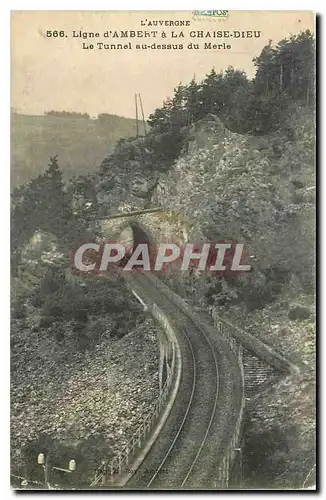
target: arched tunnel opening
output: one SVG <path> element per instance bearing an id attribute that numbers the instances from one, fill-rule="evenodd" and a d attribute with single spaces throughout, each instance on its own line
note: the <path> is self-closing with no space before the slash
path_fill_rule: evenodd
<path id="1" fill-rule="evenodd" d="M 156 248 L 155 241 L 153 237 L 146 228 L 146 231 L 138 221 L 133 220 L 126 226 L 120 234 L 118 238 L 118 242 L 123 245 L 124 245 L 126 249 L 126 253 L 125 258 L 121 260 L 120 265 L 124 267 L 129 260 L 132 254 L 138 246 L 138 245 L 143 244 L 147 246 L 148 252 L 150 258 L 151 266 L 155 262 L 156 254 Z"/>
<path id="2" fill-rule="evenodd" d="M 123 229 L 118 238 L 118 242 L 126 248 L 126 255 L 122 263 L 124 267 L 130 259 L 133 252 L 134 252 L 138 245 L 143 244 L 147 245 L 151 263 L 151 269 L 153 269 L 156 258 L 156 251 L 157 249 L 155 240 L 151 233 L 137 221 L 133 220 L 127 225 Z M 162 390 L 167 382 L 173 361 L 173 350 L 171 345 L 167 344 L 161 339 L 158 333 L 159 358 L 160 356 L 159 365 L 159 380 L 160 390 Z M 133 268 L 137 268 L 136 264 Z"/>
<path id="3" fill-rule="evenodd" d="M 149 232 L 142 228 L 136 221 L 132 221 L 130 224 L 133 233 L 133 237 L 134 245 L 139 245 L 137 244 L 144 243 L 150 245 L 154 245 L 154 240 L 152 236 L 149 233 Z"/>

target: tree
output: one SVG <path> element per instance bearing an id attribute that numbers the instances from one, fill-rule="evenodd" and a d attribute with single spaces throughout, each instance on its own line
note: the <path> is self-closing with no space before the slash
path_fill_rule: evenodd
<path id="1" fill-rule="evenodd" d="M 218 75 L 214 69 L 209 73 L 206 77 L 202 83 L 201 90 L 202 112 L 204 116 L 208 113 L 212 113 L 218 115 L 223 111 L 224 104 L 225 98 L 225 88 L 223 78 L 223 74 L 221 71 Z"/>
<path id="2" fill-rule="evenodd" d="M 159 132 L 167 132 L 170 128 L 171 103 L 168 99 L 167 100 L 163 102 L 163 108 L 157 108 L 149 117 L 148 121 L 149 125 L 155 129 Z"/>
<path id="3" fill-rule="evenodd" d="M 281 40 L 276 47 L 272 47 L 271 41 L 263 49 L 260 55 L 256 58 L 253 61 L 257 69 L 254 81 L 256 94 L 275 94 L 276 92 L 288 94 L 295 101 L 300 101 L 310 106 L 314 102 L 315 58 L 315 44 L 313 35 L 308 29 L 304 32 L 301 32 L 297 35 L 293 35 L 288 39 Z"/>
<path id="4" fill-rule="evenodd" d="M 253 59 L 253 62 L 256 67 L 255 84 L 255 89 L 258 94 L 267 94 L 274 89 L 277 84 L 277 77 L 275 76 L 280 65 L 278 59 L 277 55 L 277 51 L 272 46 L 272 40 L 269 40 L 269 43 L 262 50 L 261 54 L 257 57 Z"/>
<path id="5" fill-rule="evenodd" d="M 193 78 L 190 83 L 186 86 L 184 90 L 185 102 L 185 107 L 187 115 L 187 124 L 191 122 L 196 121 L 204 116 L 203 112 L 202 99 L 202 86 L 196 83 L 195 79 Z"/>
<path id="6" fill-rule="evenodd" d="M 34 234 L 38 230 L 52 234 L 59 238 L 62 246 L 72 251 L 72 247 L 90 236 L 87 232 L 87 222 L 77 215 L 72 212 L 72 194 L 70 190 L 65 188 L 62 178 L 62 173 L 59 168 L 56 156 L 51 159 L 48 167 L 44 174 L 40 175 L 26 184 L 14 190 L 12 197 L 11 226 L 11 235 L 12 267 L 14 272 L 19 262 L 21 249 L 25 243 L 29 241 Z"/>

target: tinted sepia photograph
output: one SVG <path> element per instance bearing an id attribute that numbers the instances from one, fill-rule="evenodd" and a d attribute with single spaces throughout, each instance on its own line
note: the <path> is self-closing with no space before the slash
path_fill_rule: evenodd
<path id="1" fill-rule="evenodd" d="M 10 482 L 12 490 L 209 491 L 282 491 L 317 490 L 316 410 L 316 14 L 309 10 L 67 11 L 11 11 L 10 207 L 11 211 L 10 456 Z"/>

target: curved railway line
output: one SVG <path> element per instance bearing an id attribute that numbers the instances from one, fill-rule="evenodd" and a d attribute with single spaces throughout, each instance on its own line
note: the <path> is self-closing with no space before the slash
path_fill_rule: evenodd
<path id="1" fill-rule="evenodd" d="M 182 371 L 180 384 L 177 396 L 163 428 L 158 437 L 137 470 L 132 471 L 126 486 L 132 489 L 150 488 L 155 489 L 210 489 L 216 487 L 216 473 L 230 442 L 240 412 L 243 395 L 243 380 L 238 361 L 228 344 L 217 335 L 217 330 L 204 325 L 200 326 L 175 303 L 172 295 L 168 295 L 167 290 L 160 288 L 157 278 L 140 273 L 134 273 L 128 280 L 131 286 L 145 303 L 155 303 L 168 318 L 173 326 L 181 351 L 182 363 Z"/>
<path id="2" fill-rule="evenodd" d="M 92 486 L 102 481 L 102 485 L 108 484 L 133 490 L 155 489 L 159 490 L 224 489 L 230 485 L 229 475 L 239 443 L 244 405 L 244 376 L 241 356 L 242 346 L 281 373 L 299 373 L 299 368 L 257 337 L 240 329 L 227 320 L 218 316 L 214 327 L 204 316 L 196 314 L 187 303 L 152 273 L 142 272 L 136 269 L 122 274 L 131 290 L 146 310 L 161 324 L 164 333 L 159 337 L 160 359 L 160 394 L 153 413 L 144 420 L 123 450 L 110 462 L 105 462 L 97 469 Z M 122 244 L 133 247 L 137 244 L 144 243 L 150 246 L 155 244 L 153 237 L 149 237 L 145 229 L 135 222 L 128 225 L 117 236 Z"/>

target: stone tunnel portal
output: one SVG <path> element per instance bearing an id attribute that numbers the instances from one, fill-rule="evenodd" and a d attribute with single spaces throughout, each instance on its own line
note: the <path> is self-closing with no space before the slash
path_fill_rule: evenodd
<path id="1" fill-rule="evenodd" d="M 119 242 L 126 247 L 126 253 L 131 254 L 133 250 L 140 244 L 144 244 L 148 245 L 150 254 L 151 253 L 150 249 L 155 250 L 155 240 L 148 230 L 137 221 L 132 221 L 124 228 L 119 237 Z M 159 386 L 161 391 L 171 370 L 171 368 L 173 359 L 172 348 L 165 336 L 162 330 L 158 327 L 157 334 L 157 340 L 159 355 Z M 154 256 L 155 252 L 154 250 L 152 254 Z"/>

